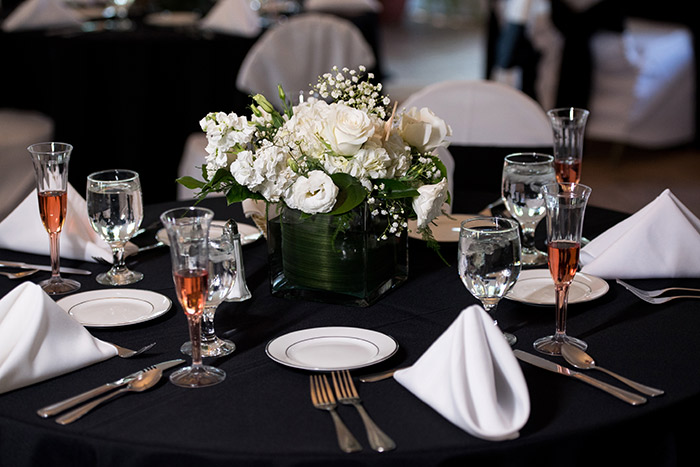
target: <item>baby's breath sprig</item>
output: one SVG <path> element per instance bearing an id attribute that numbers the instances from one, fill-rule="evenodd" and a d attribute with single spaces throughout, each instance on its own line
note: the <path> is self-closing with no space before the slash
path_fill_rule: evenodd
<path id="1" fill-rule="evenodd" d="M 320 98 L 339 103 L 377 115 L 380 119 L 385 119 L 391 100 L 382 94 L 382 83 L 375 84 L 371 81 L 375 78 L 373 73 L 367 73 L 365 66 L 359 66 L 359 71 L 345 67 L 341 69 L 333 67 L 332 71 L 324 74 L 318 78 L 318 83 L 309 91 L 310 95 L 317 94 Z"/>
<path id="2" fill-rule="evenodd" d="M 419 180 L 426 183 L 435 183 L 447 174 L 442 174 L 442 170 L 438 163 L 439 159 L 434 156 L 427 154 L 414 154 L 412 158 L 412 163 L 409 169 L 404 176 L 403 179 L 408 180 Z"/>
<path id="3" fill-rule="evenodd" d="M 382 217 L 386 219 L 386 226 L 380 238 L 382 240 L 386 240 L 391 236 L 399 237 L 408 227 L 406 219 L 407 216 L 404 199 L 397 199 L 385 198 L 381 193 L 385 188 L 381 185 L 374 185 L 372 190 L 367 199 L 368 208 L 370 209 L 370 215 L 375 218 Z"/>

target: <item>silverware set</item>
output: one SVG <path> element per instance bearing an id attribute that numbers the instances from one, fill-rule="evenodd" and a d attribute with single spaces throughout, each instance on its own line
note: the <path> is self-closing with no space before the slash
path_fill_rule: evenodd
<path id="1" fill-rule="evenodd" d="M 336 410 L 338 402 L 345 405 L 353 405 L 360 415 L 365 427 L 367 437 L 372 449 L 378 452 L 383 452 L 395 449 L 396 445 L 393 440 L 382 431 L 371 418 L 365 409 L 360 398 L 351 376 L 348 370 L 331 372 L 331 377 L 333 385 L 333 391 L 326 375 L 310 375 L 310 391 L 312 403 L 316 409 L 328 411 L 331 415 L 335 426 L 339 447 L 345 452 L 350 453 L 362 450 L 361 445 L 343 422 Z"/>
<path id="2" fill-rule="evenodd" d="M 658 304 L 667 302 L 671 300 L 683 298 L 690 299 L 700 299 L 700 289 L 678 287 L 674 287 L 648 291 L 637 288 L 621 280 L 617 279 L 616 282 L 641 299 L 652 304 Z M 679 295 L 660 297 L 663 294 L 670 291 L 676 291 L 695 292 L 699 295 Z"/>
<path id="3" fill-rule="evenodd" d="M 127 392 L 141 392 L 151 388 L 157 384 L 165 370 L 184 363 L 185 359 L 176 359 L 152 365 L 113 381 L 94 388 L 72 397 L 39 409 L 36 413 L 43 418 L 48 418 L 64 412 L 77 406 L 77 408 L 55 419 L 57 424 L 65 425 L 74 422 L 102 403 Z M 109 392 L 111 393 L 97 399 L 94 398 Z"/>
<path id="4" fill-rule="evenodd" d="M 514 355 L 520 360 L 543 369 L 579 380 L 604 391 L 632 405 L 640 405 L 647 402 L 647 398 L 637 394 L 617 387 L 560 365 L 544 358 L 519 350 L 514 350 Z M 604 372 L 643 394 L 652 397 L 663 395 L 665 391 L 636 382 L 596 365 L 594 360 L 586 352 L 564 342 L 561 347 L 561 354 L 567 362 L 576 368 L 585 370 L 596 369 Z"/>

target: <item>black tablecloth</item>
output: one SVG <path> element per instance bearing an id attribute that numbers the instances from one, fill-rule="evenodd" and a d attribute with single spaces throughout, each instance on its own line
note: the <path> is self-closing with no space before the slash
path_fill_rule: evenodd
<path id="1" fill-rule="evenodd" d="M 518 439 L 494 443 L 472 437 L 446 420 L 393 380 L 358 385 L 366 409 L 399 446 L 394 452 L 376 453 L 369 448 L 359 416 L 352 407 L 339 407 L 340 415 L 364 446 L 363 452 L 347 455 L 338 450 L 330 415 L 310 406 L 308 372 L 276 364 L 264 354 L 269 339 L 296 330 L 327 325 L 354 326 L 376 330 L 393 336 L 400 345 L 398 353 L 385 362 L 352 373 L 356 375 L 413 363 L 467 306 L 476 303 L 463 286 L 455 268 L 456 244 L 443 243 L 442 252 L 452 265 L 446 266 L 421 241 L 410 239 L 410 280 L 369 308 L 355 308 L 273 298 L 269 291 L 265 240 L 243 246 L 247 282 L 254 296 L 247 302 L 222 304 L 216 316 L 217 333 L 234 341 L 238 349 L 231 356 L 205 361 L 226 370 L 228 379 L 215 387 L 183 390 L 164 379 L 151 391 L 123 396 L 66 427 L 36 416 L 36 409 L 157 362 L 180 357 L 179 346 L 188 339 L 186 319 L 175 299 L 167 247 L 139 254 L 130 264 L 146 276 L 134 288 L 158 291 L 174 301 L 173 308 L 164 316 L 141 324 L 111 329 L 90 329 L 95 336 L 133 349 L 157 341 L 152 350 L 134 359 L 112 359 L 57 378 L 0 395 L 0 466 L 50 465 L 95 466 L 199 465 L 216 466 L 381 465 L 414 466 L 461 465 L 591 465 L 599 462 L 646 465 L 690 465 L 695 422 L 700 412 L 700 347 L 698 302 L 680 300 L 661 305 L 645 304 L 610 280 L 609 293 L 594 301 L 569 306 L 568 333 L 585 339 L 599 364 L 653 386 L 665 389 L 667 394 L 635 408 L 582 383 L 522 364 L 531 397 L 531 414 Z M 531 352 L 533 340 L 554 331 L 554 307 L 536 307 L 503 299 L 497 312 L 500 325 L 518 337 L 516 347 Z M 591 238 L 625 217 L 620 213 L 589 207 L 583 233 Z M 221 198 L 204 201 L 217 212 L 216 219 L 243 218 L 239 205 L 227 207 Z M 698 288 L 700 280 L 633 280 L 646 288 L 680 283 Z M 0 258 L 49 262 L 48 258 L 0 250 Z M 148 206 L 145 226 L 173 204 Z M 81 281 L 83 291 L 103 288 L 91 277 L 73 276 Z M 62 264 L 102 271 L 104 266 L 64 260 Z M 0 293 L 5 294 L 19 282 L 0 278 Z M 599 379 L 615 382 L 599 372 Z M 39 273 L 30 280 L 44 279 Z"/>

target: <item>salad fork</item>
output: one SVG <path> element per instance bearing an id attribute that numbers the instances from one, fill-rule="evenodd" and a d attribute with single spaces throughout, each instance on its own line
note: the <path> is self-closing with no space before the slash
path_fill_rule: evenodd
<path id="1" fill-rule="evenodd" d="M 327 411 L 331 414 L 336 430 L 339 445 L 342 451 L 349 453 L 359 451 L 363 448 L 342 421 L 336 410 L 337 404 L 325 375 L 310 375 L 310 389 L 312 402 L 315 408 Z"/>
<path id="2" fill-rule="evenodd" d="M 394 449 L 396 446 L 393 440 L 382 431 L 372 420 L 364 408 L 351 376 L 348 370 L 344 370 L 341 372 L 332 372 L 332 378 L 336 396 L 340 403 L 353 405 L 359 413 L 365 426 L 369 443 L 374 450 L 380 452 L 388 451 Z"/>
<path id="3" fill-rule="evenodd" d="M 696 289 L 682 288 L 676 287 L 664 289 L 648 291 L 642 290 L 632 286 L 618 279 L 615 281 L 641 299 L 652 304 L 659 304 L 667 302 L 671 300 L 683 298 L 691 298 L 700 299 L 700 295 L 684 295 L 664 297 L 658 297 L 667 291 L 671 290 L 700 291 Z"/>

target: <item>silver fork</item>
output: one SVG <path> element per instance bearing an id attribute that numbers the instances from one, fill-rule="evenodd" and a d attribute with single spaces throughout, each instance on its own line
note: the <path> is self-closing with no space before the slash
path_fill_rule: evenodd
<path id="1" fill-rule="evenodd" d="M 28 270 L 20 271 L 15 273 L 0 271 L 0 275 L 3 275 L 11 279 L 17 279 L 25 277 L 33 274 L 39 271 L 37 270 L 39 269 L 32 269 Z"/>
<path id="2" fill-rule="evenodd" d="M 700 291 L 696 289 L 680 288 L 671 288 L 649 291 L 642 290 L 632 286 L 618 279 L 615 281 L 631 292 L 639 298 L 651 304 L 659 304 L 667 302 L 671 300 L 682 298 L 700 299 L 700 295 L 684 295 L 664 297 L 658 297 L 658 295 L 670 290 Z"/>
<path id="3" fill-rule="evenodd" d="M 333 384 L 338 401 L 343 404 L 352 404 L 358 411 L 364 424 L 369 442 L 371 446 L 375 451 L 382 452 L 395 449 L 396 445 L 393 440 L 382 431 L 372 420 L 364 408 L 351 376 L 348 370 L 344 370 L 340 372 L 333 372 L 332 375 Z"/>
<path id="4" fill-rule="evenodd" d="M 118 352 L 118 356 L 122 358 L 130 358 L 145 352 L 154 346 L 156 343 L 154 342 L 143 347 L 137 350 L 133 350 L 122 347 L 113 343 L 109 343 L 116 348 Z"/>
<path id="5" fill-rule="evenodd" d="M 325 375 L 310 375 L 310 390 L 312 402 L 315 408 L 327 411 L 331 414 L 335 427 L 340 448 L 345 452 L 349 453 L 359 451 L 363 448 L 342 421 L 336 411 L 336 402 L 327 379 Z"/>

